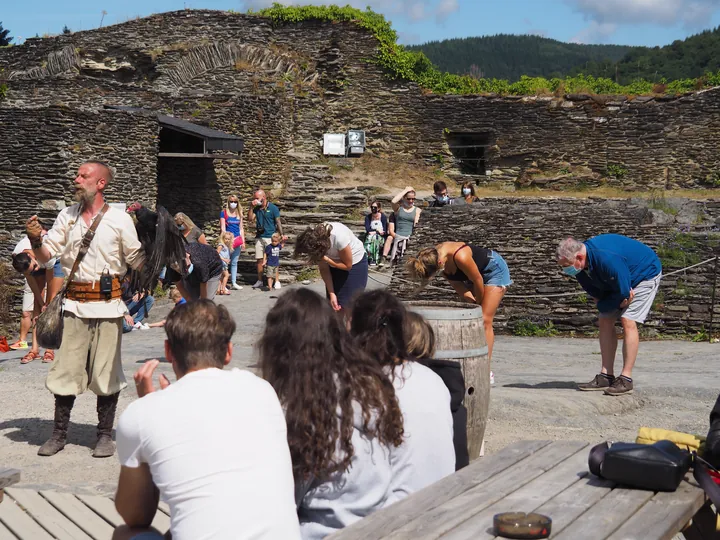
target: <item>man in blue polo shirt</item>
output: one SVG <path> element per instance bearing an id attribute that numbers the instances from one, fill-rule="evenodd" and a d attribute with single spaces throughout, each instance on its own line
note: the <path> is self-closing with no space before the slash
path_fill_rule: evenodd
<path id="1" fill-rule="evenodd" d="M 287 239 L 283 235 L 280 217 L 280 212 L 277 206 L 268 201 L 267 197 L 264 191 L 261 189 L 254 192 L 254 198 L 251 202 L 248 214 L 248 223 L 256 223 L 256 232 L 255 255 L 257 266 L 257 274 L 258 278 L 256 282 L 252 287 L 257 288 L 263 287 L 263 265 L 266 246 L 270 245 L 272 236 L 277 231 L 281 236 L 283 241 Z M 279 289 L 282 287 L 277 279 L 273 288 Z"/>
<path id="2" fill-rule="evenodd" d="M 632 373 L 639 346 L 639 335 L 637 323 L 643 323 L 648 315 L 659 286 L 662 274 L 661 262 L 653 250 L 643 243 L 627 237 L 615 234 L 603 234 L 590 239 L 582 243 L 570 237 L 562 241 L 557 250 L 557 260 L 565 274 L 576 278 L 585 291 L 595 300 L 599 311 L 600 344 L 602 363 L 601 372 L 590 382 L 577 385 L 581 391 L 603 391 L 607 395 L 631 394 L 633 390 Z M 624 332 L 623 349 L 623 369 L 620 377 L 614 377 L 614 363 L 618 341 L 614 323 L 619 317 Z"/>

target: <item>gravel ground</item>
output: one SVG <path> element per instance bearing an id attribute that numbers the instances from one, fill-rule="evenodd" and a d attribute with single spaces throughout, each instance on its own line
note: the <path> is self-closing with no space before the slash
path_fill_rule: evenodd
<path id="1" fill-rule="evenodd" d="M 632 396 L 613 397 L 576 391 L 573 384 L 590 380 L 600 367 L 599 347 L 596 340 L 551 338 L 522 338 L 498 336 L 493 365 L 497 384 L 491 390 L 491 407 L 486 437 L 486 454 L 493 453 L 515 441 L 524 439 L 621 440 L 633 440 L 639 426 L 660 427 L 698 433 L 706 433 L 709 411 L 720 389 L 717 355 L 718 345 L 672 341 L 642 343 L 634 377 L 636 390 Z M 80 396 L 74 408 L 69 432 L 69 443 L 63 451 L 51 458 L 37 457 L 37 450 L 52 431 L 53 398 L 43 385 L 48 366 L 37 361 L 23 366 L 18 363 L 23 351 L 0 354 L 0 465 L 22 469 L 23 487 L 108 495 L 114 493 L 119 467 L 117 458 L 95 459 L 90 456 L 95 437 L 95 397 L 90 392 Z M 227 305 L 238 322 L 232 366 L 252 369 L 256 361 L 253 345 L 261 331 L 265 313 L 281 291 L 263 292 L 246 288 L 218 301 Z M 131 376 L 146 359 L 163 358 L 163 329 L 126 333 L 123 342 L 123 366 L 130 385 L 120 396 L 119 413 L 136 397 Z M 171 307 L 166 303 L 153 309 L 151 321 L 162 319 Z M 164 362 L 158 370 L 174 380 L 170 365 Z M 322 286 L 317 283 L 311 286 L 320 291 Z"/>

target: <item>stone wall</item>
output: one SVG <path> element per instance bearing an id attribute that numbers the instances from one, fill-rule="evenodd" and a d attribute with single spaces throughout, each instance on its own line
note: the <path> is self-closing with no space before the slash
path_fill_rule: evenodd
<path id="1" fill-rule="evenodd" d="M 675 208 L 666 202 L 669 213 L 650 209 L 645 201 L 612 199 L 608 200 L 499 198 L 472 205 L 425 210 L 411 241 L 408 256 L 414 256 L 420 249 L 445 241 L 462 241 L 494 249 L 506 259 L 514 284 L 510 287 L 498 313 L 496 328 L 509 333 L 527 321 L 542 329 L 551 321 L 555 330 L 590 334 L 595 331 L 596 310 L 585 294 L 570 297 L 548 298 L 541 296 L 581 291 L 575 280 L 562 275 L 555 261 L 555 250 L 558 242 L 568 234 L 582 240 L 603 233 L 619 233 L 641 240 L 657 250 L 664 262 L 664 274 L 697 262 L 712 258 L 720 241 L 720 235 L 715 232 L 714 220 L 720 216 L 720 201 L 697 202 L 675 201 Z M 664 278 L 645 332 L 651 334 L 657 331 L 667 334 L 694 334 L 709 327 L 714 265 L 707 264 L 678 275 Z M 408 277 L 404 267 L 394 268 L 392 289 L 405 299 L 451 300 L 457 296 L 443 277 L 436 277 L 430 284 L 444 290 L 426 289 L 416 294 L 416 286 L 399 281 Z M 715 309 L 715 327 L 720 321 L 720 291 Z M 541 295 L 537 298 L 513 298 L 517 295 Z"/>
<path id="2" fill-rule="evenodd" d="M 550 97 L 445 96 L 428 94 L 409 82 L 389 80 L 378 66 L 367 61 L 376 53 L 377 39 L 354 24 L 309 22 L 274 27 L 269 19 L 218 11 L 184 10 L 144 18 L 104 28 L 46 39 L 29 39 L 24 45 L 0 50 L 0 70 L 4 70 L 10 87 L 4 107 L 28 108 L 62 104 L 74 108 L 95 110 L 105 105 L 130 105 L 220 122 L 227 108 L 212 96 L 255 96 L 278 110 L 267 113 L 284 116 L 284 145 L 293 151 L 319 158 L 322 134 L 360 127 L 368 132 L 368 150 L 380 155 L 419 157 L 442 164 L 448 174 L 459 172 L 447 142 L 458 133 L 481 133 L 487 135 L 486 165 L 490 175 L 469 177 L 479 183 L 499 183 L 506 189 L 531 185 L 567 187 L 606 183 L 629 189 L 711 188 L 720 186 L 719 90 L 711 90 L 680 97 L 568 96 Z M 247 137 L 268 135 L 251 124 L 230 120 L 222 128 Z M 267 166 L 267 155 L 247 156 L 249 171 Z"/>
<path id="3" fill-rule="evenodd" d="M 25 220 L 33 214 L 39 215 L 44 222 L 51 225 L 58 211 L 72 202 L 71 184 L 78 167 L 84 160 L 95 159 L 107 161 L 117 169 L 117 177 L 109 186 L 107 192 L 109 201 L 116 202 L 138 199 L 154 201 L 156 197 L 157 129 L 157 118 L 116 111 L 87 112 L 58 107 L 36 110 L 0 108 L 0 126 L 12 126 L 13 135 L 0 137 L 0 258 L 8 257 L 15 243 L 23 233 Z"/>

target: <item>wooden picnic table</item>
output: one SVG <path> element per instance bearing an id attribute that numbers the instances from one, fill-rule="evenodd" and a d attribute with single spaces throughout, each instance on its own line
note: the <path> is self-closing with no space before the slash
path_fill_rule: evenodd
<path id="1" fill-rule="evenodd" d="M 614 483 L 596 478 L 588 472 L 587 461 L 591 445 L 584 442 L 556 441 L 524 441 L 512 445 L 493 455 L 474 461 L 467 467 L 331 536 L 332 540 L 409 539 L 474 539 L 493 538 L 493 516 L 497 513 L 515 511 L 542 513 L 552 518 L 552 538 L 566 540 L 602 540 L 672 539 L 692 518 L 705 502 L 704 492 L 694 482 L 691 476 L 683 481 L 675 493 L 660 493 L 616 487 Z"/>

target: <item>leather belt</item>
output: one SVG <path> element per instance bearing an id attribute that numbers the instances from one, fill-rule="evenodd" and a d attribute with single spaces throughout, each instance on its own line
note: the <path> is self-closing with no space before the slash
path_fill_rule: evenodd
<path id="1" fill-rule="evenodd" d="M 113 278 L 112 283 L 112 292 L 109 294 L 101 293 L 99 280 L 93 283 L 71 282 L 68 285 L 66 295 L 67 299 L 82 302 L 87 302 L 104 301 L 120 299 L 122 295 L 121 281 L 117 278 Z"/>

